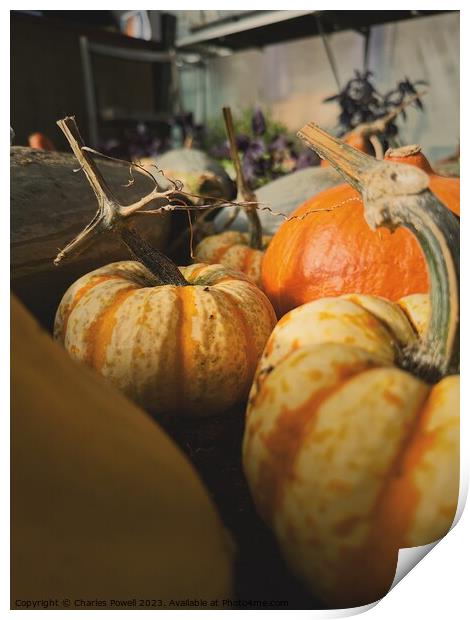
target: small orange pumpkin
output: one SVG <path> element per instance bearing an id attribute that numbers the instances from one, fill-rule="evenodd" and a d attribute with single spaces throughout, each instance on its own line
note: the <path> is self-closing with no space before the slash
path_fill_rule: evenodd
<path id="1" fill-rule="evenodd" d="M 200 242 L 195 250 L 195 262 L 220 263 L 232 269 L 236 269 L 249 276 L 253 282 L 260 285 L 261 275 L 261 264 L 265 250 L 272 237 L 262 235 L 262 228 L 255 204 L 249 204 L 244 207 L 248 221 L 248 233 L 241 233 L 237 231 L 229 231 L 207 237 Z M 237 192 L 237 200 L 249 203 L 257 203 L 256 195 L 247 185 L 240 162 L 236 141 L 235 133 L 231 111 L 230 107 L 224 107 L 223 112 L 227 134 L 230 146 L 231 156 L 236 172 Z"/>
<path id="2" fill-rule="evenodd" d="M 54 336 L 66 349 L 72 357 L 92 367 L 136 402 L 152 412 L 196 416 L 205 416 L 223 412 L 247 396 L 259 357 L 275 323 L 274 311 L 264 294 L 242 274 L 231 271 L 220 265 L 195 265 L 179 268 L 188 285 L 156 285 L 151 273 L 140 262 L 124 261 L 100 268 L 80 278 L 66 291 L 56 314 Z"/>
<path id="3" fill-rule="evenodd" d="M 216 235 L 211 235 L 202 240 L 198 245 L 195 252 L 195 260 L 199 262 L 210 263 L 219 263 L 224 265 L 229 268 L 242 272 L 252 280 L 255 284 L 260 285 L 261 279 L 261 266 L 265 249 L 269 243 L 272 237 L 265 235 L 262 236 L 262 245 L 261 249 L 252 248 L 249 243 L 250 234 L 237 231 L 227 231 Z"/>
<path id="4" fill-rule="evenodd" d="M 359 193 L 348 184 L 343 184 L 324 191 L 306 202 L 293 213 L 294 219 L 283 223 L 267 248 L 262 265 L 262 287 L 270 299 L 279 316 L 293 308 L 309 301 L 327 296 L 351 293 L 359 293 L 382 296 L 394 301 L 412 293 L 427 293 L 429 286 L 427 272 L 422 252 L 412 234 L 407 230 L 402 228 L 392 233 L 384 228 L 373 232 L 363 218 L 363 204 Z M 418 146 L 387 151 L 386 161 L 416 166 L 429 175 L 431 191 L 452 211 L 458 215 L 460 211 L 460 179 L 436 176 Z"/>
<path id="5" fill-rule="evenodd" d="M 151 193 L 132 206 L 123 207 L 109 189 L 87 150 L 83 146 L 74 118 L 66 118 L 59 123 L 97 196 L 99 208 L 93 220 L 56 258 L 56 264 L 74 251 L 81 249 L 99 234 L 110 230 L 117 234 L 139 262 L 126 261 L 105 266 L 84 276 L 72 285 L 65 294 L 57 311 L 54 331 L 56 339 L 63 344 L 71 356 L 90 365 L 137 402 L 154 413 L 205 416 L 223 412 L 247 396 L 258 359 L 275 322 L 275 314 L 265 295 L 243 274 L 231 271 L 219 265 L 196 265 L 179 268 L 158 250 L 149 246 L 127 222 L 126 214 L 133 213 L 153 197 Z"/>

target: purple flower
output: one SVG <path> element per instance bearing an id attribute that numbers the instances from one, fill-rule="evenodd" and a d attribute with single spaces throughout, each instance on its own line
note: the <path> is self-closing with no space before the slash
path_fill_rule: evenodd
<path id="1" fill-rule="evenodd" d="M 236 142 L 238 150 L 245 152 L 249 147 L 251 142 L 251 138 L 248 135 L 244 134 L 238 134 L 236 137 Z M 229 148 L 229 144 L 226 140 L 227 148 Z"/>
<path id="2" fill-rule="evenodd" d="M 254 136 L 259 136 L 263 135 L 266 131 L 266 123 L 264 115 L 260 107 L 256 107 L 254 112 L 252 116 L 252 128 Z"/>
<path id="3" fill-rule="evenodd" d="M 298 155 L 295 167 L 295 170 L 300 170 L 309 167 L 314 166 L 319 164 L 319 158 L 313 151 L 309 149 L 305 149 Z"/>

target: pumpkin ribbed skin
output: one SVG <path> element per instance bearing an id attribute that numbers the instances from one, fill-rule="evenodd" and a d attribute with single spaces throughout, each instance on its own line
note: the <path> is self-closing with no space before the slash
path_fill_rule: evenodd
<path id="1" fill-rule="evenodd" d="M 293 571 L 329 605 L 346 607 L 370 603 L 385 595 L 393 582 L 399 548 L 428 544 L 446 534 L 452 523 L 457 505 L 459 481 L 459 378 L 451 375 L 433 387 L 393 365 L 397 348 L 416 339 L 415 331 L 399 306 L 382 299 L 354 295 L 347 298 L 321 299 L 297 308 L 284 317 L 272 333 L 260 363 L 250 397 L 243 449 L 244 468 L 258 511 L 275 532 L 283 554 Z"/>
<path id="2" fill-rule="evenodd" d="M 264 254 L 264 250 L 260 250 L 254 249 L 249 246 L 249 234 L 236 231 L 229 231 L 215 235 L 208 236 L 199 243 L 195 251 L 195 261 L 212 264 L 219 263 L 227 267 L 241 272 L 248 276 L 255 284 L 259 285 L 261 277 L 261 265 Z M 267 246 L 271 239 L 269 236 L 263 236 L 263 247 Z"/>
<path id="3" fill-rule="evenodd" d="M 304 303 L 319 298 L 356 292 L 384 297 L 394 301 L 410 294 L 427 292 L 429 287 L 427 271 L 423 255 L 416 240 L 408 230 L 401 228 L 392 233 L 385 229 L 371 231 L 363 216 L 363 204 L 358 193 L 348 183 L 326 190 L 307 201 L 293 213 L 294 219 L 283 224 L 271 241 L 264 256 L 262 267 L 262 287 L 272 302 L 279 316 Z M 459 213 L 459 180 L 430 175 L 430 188 L 443 203 L 455 213 Z M 402 163 L 417 163 L 417 158 L 413 156 L 390 159 Z M 419 159 L 420 167 L 424 166 L 423 159 Z"/>
<path id="4" fill-rule="evenodd" d="M 197 416 L 209 415 L 226 410 L 247 395 L 259 357 L 275 322 L 273 309 L 263 293 L 242 275 L 230 271 L 219 265 L 196 265 L 180 268 L 190 286 L 154 286 L 149 283 L 150 273 L 138 262 L 124 261 L 105 266 L 82 277 L 69 288 L 62 300 L 56 316 L 54 334 L 73 357 L 90 365 L 138 403 L 153 412 Z"/>

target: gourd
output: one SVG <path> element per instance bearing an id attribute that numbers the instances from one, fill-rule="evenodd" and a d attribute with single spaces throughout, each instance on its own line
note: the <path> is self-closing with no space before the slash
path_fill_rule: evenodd
<path id="1" fill-rule="evenodd" d="M 53 152 L 15 146 L 10 148 L 11 202 L 11 256 L 12 278 L 16 279 L 28 276 L 36 277 L 39 272 L 48 272 L 54 279 L 52 260 L 60 247 L 81 230 L 88 221 L 90 211 L 97 202 L 92 190 L 74 170 L 76 162 L 72 154 Z M 122 203 L 132 203 L 153 189 L 153 182 L 138 170 L 134 173 L 134 183 L 128 187 L 124 187 L 129 177 L 129 167 L 106 161 L 100 161 L 99 167 Z M 127 257 L 126 251 L 114 237 L 110 236 L 98 246 L 91 247 L 85 260 L 82 256 L 71 257 L 70 264 L 78 264 L 77 272 L 86 264 L 88 269 L 100 266 L 105 261 L 120 260 Z M 164 213 L 157 218 L 153 218 L 152 225 L 143 218 L 135 224 L 139 233 L 152 245 L 165 251 L 170 231 L 170 214 Z M 151 206 L 165 204 L 158 197 Z"/>
<path id="2" fill-rule="evenodd" d="M 413 232 L 426 258 L 431 286 L 430 295 L 416 295 L 397 305 L 383 298 L 359 294 L 315 300 L 292 310 L 279 321 L 265 348 L 250 394 L 243 448 L 244 469 L 258 512 L 274 531 L 283 555 L 293 572 L 330 606 L 349 607 L 371 603 L 386 594 L 394 578 L 399 548 L 426 545 L 445 535 L 451 526 L 457 506 L 459 483 L 459 346 L 458 285 L 459 222 L 430 192 L 428 175 L 415 168 L 378 161 L 340 143 L 312 125 L 301 133 L 321 156 L 328 158 L 362 194 L 367 222 L 373 227 L 385 226 L 392 230 L 404 225 Z M 427 313 L 427 328 L 421 337 L 415 328 Z"/>
<path id="3" fill-rule="evenodd" d="M 233 544 L 196 472 L 177 447 L 151 418 L 95 373 L 75 362 L 43 331 L 17 299 L 12 300 L 11 434 L 11 595 L 13 608 L 17 600 L 57 599 L 62 608 L 64 599 L 75 600 L 105 600 L 104 607 L 112 607 L 110 600 L 159 599 L 163 607 L 168 607 L 171 599 L 230 599 L 232 587 Z"/>
<path id="4" fill-rule="evenodd" d="M 51 330 L 55 312 L 65 289 L 83 274 L 109 262 L 128 259 L 128 251 L 110 234 L 84 254 L 71 256 L 66 269 L 56 270 L 51 259 L 57 254 L 57 248 L 62 247 L 86 225 L 96 202 L 95 195 L 81 174 L 76 174 L 77 163 L 72 154 L 38 150 L 25 147 L 10 147 L 10 239 L 10 265 L 11 287 L 14 292 L 42 324 Z M 128 187 L 129 166 L 100 159 L 99 167 L 123 205 L 132 203 L 153 189 L 154 181 L 137 169 L 133 176 L 134 182 Z M 165 251 L 170 234 L 171 214 L 162 212 L 159 217 L 142 216 L 135 224 L 137 230 L 150 245 Z M 166 203 L 157 197 L 148 207 L 153 209 Z"/>
<path id="5" fill-rule="evenodd" d="M 254 193 L 248 186 L 245 180 L 238 153 L 232 116 L 230 108 L 224 106 L 223 111 L 227 134 L 229 140 L 232 160 L 236 171 L 237 189 L 237 201 L 243 201 L 247 203 L 244 208 L 248 222 L 248 234 L 235 231 L 228 231 L 206 237 L 197 246 L 194 253 L 196 262 L 219 263 L 248 275 L 251 280 L 258 285 L 260 281 L 261 267 L 264 251 L 270 240 L 270 236 L 263 236 L 261 223 L 257 214 L 256 197 Z"/>
<path id="6" fill-rule="evenodd" d="M 402 228 L 393 233 L 383 228 L 372 231 L 367 225 L 362 215 L 363 205 L 356 189 L 347 184 L 342 184 L 324 191 L 301 205 L 292 215 L 296 218 L 284 223 L 273 238 L 264 257 L 262 267 L 262 287 L 272 302 L 279 316 L 293 308 L 309 301 L 327 296 L 354 293 L 377 295 L 395 301 L 410 294 L 428 292 L 429 285 L 424 258 L 418 244 L 410 232 Z M 429 175 L 431 191 L 454 213 L 459 214 L 460 186 L 459 179 L 444 178 L 433 174 L 429 164 L 417 146 L 388 151 L 385 159 L 392 162 L 417 166 Z"/>
<path id="7" fill-rule="evenodd" d="M 213 198 L 219 198 L 232 199 L 234 191 L 233 183 L 222 165 L 211 158 L 203 151 L 191 148 L 180 148 L 170 150 L 153 160 L 147 159 L 142 162 L 152 174 L 163 189 L 168 189 L 168 183 L 165 177 L 182 180 L 185 191 L 196 196 L 185 196 L 197 205 L 200 201 L 197 195 L 209 196 Z"/>
<path id="8" fill-rule="evenodd" d="M 303 203 L 308 199 L 324 190 L 337 185 L 342 182 L 341 176 L 332 168 L 323 168 L 316 166 L 296 171 L 281 177 L 256 190 L 256 200 L 259 205 L 258 215 L 263 230 L 266 235 L 274 235 L 284 221 L 284 216 L 288 217 Z M 248 220 L 244 210 L 240 210 L 230 226 L 231 230 L 242 232 L 246 232 L 248 227 Z M 214 223 L 217 229 L 223 229 L 233 212 L 233 208 L 225 207 L 214 219 Z M 269 209 L 262 210 L 266 205 Z"/>
<path id="9" fill-rule="evenodd" d="M 81 147 L 74 119 L 69 118 L 59 122 L 99 199 L 100 208 L 91 225 L 59 254 L 59 260 L 111 226 L 138 260 L 113 263 L 83 276 L 67 290 L 58 308 L 54 329 L 55 338 L 64 345 L 71 356 L 90 365 L 138 403 L 154 413 L 187 416 L 205 416 L 223 412 L 247 396 L 257 362 L 275 322 L 274 311 L 264 294 L 242 274 L 232 272 L 219 265 L 196 265 L 180 269 L 159 251 L 148 246 L 128 224 L 124 215 L 137 206 L 122 208 L 107 187 L 86 150 Z"/>

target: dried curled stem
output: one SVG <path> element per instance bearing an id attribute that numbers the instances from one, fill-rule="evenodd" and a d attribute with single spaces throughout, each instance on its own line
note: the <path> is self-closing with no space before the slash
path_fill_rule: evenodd
<path id="1" fill-rule="evenodd" d="M 53 264 L 58 265 L 71 256 L 82 252 L 102 234 L 115 231 L 128 246 L 130 242 L 135 240 L 135 235 L 123 234 L 124 228 L 129 229 L 132 219 L 138 216 L 161 215 L 173 211 L 198 212 L 199 216 L 192 225 L 192 235 L 200 227 L 205 227 L 207 216 L 219 207 L 233 207 L 235 212 L 242 208 L 250 212 L 265 211 L 286 221 L 301 220 L 314 213 L 326 211 L 322 209 L 311 209 L 299 217 L 294 215 L 288 216 L 281 212 L 274 211 L 270 205 L 257 201 L 254 193 L 247 188 L 235 202 L 183 191 L 181 181 L 165 177 L 171 187 L 164 191 L 159 190 L 155 177 L 137 163 L 124 161 L 104 155 L 88 147 L 84 144 L 76 123 L 74 117 L 66 117 L 57 123 L 66 136 L 79 163 L 78 171 L 84 172 L 97 198 L 98 209 L 91 221 L 65 248 L 60 251 L 55 259 Z M 129 165 L 130 179 L 128 185 L 135 181 L 131 170 L 135 167 L 150 177 L 155 185 L 151 192 L 132 204 L 122 206 L 106 182 L 91 155 L 96 155 Z M 162 254 L 147 245 L 146 256 L 139 258 L 138 254 L 142 254 L 143 239 L 139 246 L 130 251 L 150 268 L 148 257 Z M 184 201 L 185 197 L 212 201 L 207 204 L 188 204 Z M 157 199 L 166 203 L 154 209 L 143 209 Z M 342 207 L 343 202 L 327 210 Z M 241 175 L 240 187 L 243 187 L 244 179 Z M 180 278 L 175 272 L 175 279 Z"/>
<path id="2" fill-rule="evenodd" d="M 157 284 L 173 284 L 177 286 L 184 286 L 188 284 L 175 264 L 158 250 L 148 245 L 127 223 L 130 216 L 157 198 L 168 198 L 174 188 L 162 193 L 156 188 L 146 196 L 131 205 L 125 206 L 120 204 L 95 163 L 89 150 L 84 144 L 74 117 L 67 117 L 58 121 L 58 125 L 64 133 L 73 151 L 95 194 L 98 204 L 98 209 L 92 220 L 58 255 L 54 261 L 55 266 L 73 253 L 77 254 L 87 247 L 102 234 L 110 231 L 116 233 L 136 258 L 146 266 L 153 275 Z"/>
<path id="3" fill-rule="evenodd" d="M 82 252 L 102 234 L 129 226 L 130 220 L 136 215 L 161 215 L 170 211 L 182 210 L 187 211 L 194 210 L 201 211 L 212 210 L 218 206 L 239 206 L 239 203 L 222 200 L 215 200 L 210 197 L 191 193 L 183 191 L 182 181 L 164 177 L 170 184 L 170 188 L 164 191 L 160 190 L 156 181 L 152 175 L 140 165 L 133 162 L 125 162 L 101 154 L 85 145 L 81 136 L 74 117 L 67 117 L 56 122 L 64 133 L 79 163 L 78 171 L 84 172 L 95 194 L 98 204 L 98 209 L 90 223 L 69 243 L 58 254 L 54 260 L 54 264 L 58 265 L 72 255 L 76 255 Z M 130 181 L 128 185 L 133 183 L 132 167 L 141 170 L 152 179 L 154 186 L 153 190 L 134 203 L 126 205 L 120 203 L 107 183 L 93 159 L 92 154 L 128 164 L 131 171 Z M 211 204 L 189 205 L 184 202 L 184 197 L 189 198 L 195 197 L 211 201 Z M 142 210 L 156 200 L 166 203 L 157 208 Z"/>
<path id="4" fill-rule="evenodd" d="M 400 113 L 411 104 L 425 96 L 427 91 L 421 91 L 406 99 L 387 114 L 380 118 L 368 123 L 361 123 L 352 130 L 342 137 L 343 142 L 348 137 L 354 135 L 360 135 L 361 137 L 369 139 L 374 149 L 376 158 L 379 159 L 384 159 L 384 153 L 382 145 L 378 136 L 385 133 L 388 125 L 397 118 Z"/>

